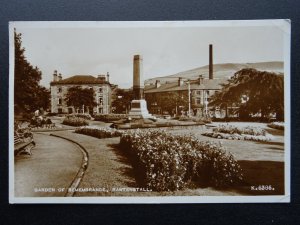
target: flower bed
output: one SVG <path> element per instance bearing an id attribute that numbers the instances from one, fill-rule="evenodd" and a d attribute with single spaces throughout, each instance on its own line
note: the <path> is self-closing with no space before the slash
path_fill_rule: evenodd
<path id="1" fill-rule="evenodd" d="M 263 135 L 254 136 L 256 135 L 239 134 L 235 134 L 237 133 L 232 134 L 216 132 L 205 132 L 207 133 L 203 133 L 202 135 L 210 137 L 222 139 L 237 140 L 243 140 L 260 141 L 269 141 L 273 140 L 273 136 L 269 134 Z"/>
<path id="2" fill-rule="evenodd" d="M 273 122 L 267 125 L 267 126 L 274 129 L 284 130 L 284 122 Z"/>
<path id="3" fill-rule="evenodd" d="M 264 129 L 257 127 L 251 127 L 249 126 L 244 128 L 240 128 L 230 125 L 220 125 L 219 127 L 215 128 L 214 128 L 212 132 L 206 132 L 202 134 L 202 135 L 210 137 L 222 139 L 237 140 L 242 140 L 261 141 L 268 141 L 273 140 L 273 136 L 267 133 Z"/>
<path id="4" fill-rule="evenodd" d="M 232 155 L 226 152 L 223 147 L 212 142 L 201 142 L 196 138 L 189 136 L 177 136 L 166 133 L 162 130 L 130 130 L 123 133 L 121 137 L 120 146 L 127 151 L 133 162 L 135 168 L 142 174 L 143 182 L 147 187 L 155 191 L 172 191 L 182 189 L 192 182 L 219 187 L 223 187 L 233 185 L 239 182 L 242 178 L 241 170 L 238 164 L 235 160 Z"/>
<path id="5" fill-rule="evenodd" d="M 89 114 L 84 113 L 86 114 L 81 114 L 77 113 L 79 114 L 73 114 L 70 116 L 76 116 L 74 117 L 82 118 L 86 120 L 92 120 L 92 116 Z"/>
<path id="6" fill-rule="evenodd" d="M 118 137 L 122 135 L 123 131 L 120 131 L 116 129 L 108 128 L 104 128 L 89 126 L 85 127 L 76 128 L 75 133 L 83 134 L 99 138 L 107 138 Z"/>
<path id="7" fill-rule="evenodd" d="M 76 126 L 84 126 L 88 125 L 88 121 L 87 123 L 86 119 L 80 117 L 74 116 L 68 116 L 63 120 L 63 124 L 65 125 Z"/>
<path id="8" fill-rule="evenodd" d="M 95 120 L 98 121 L 109 122 L 116 121 L 122 119 L 124 119 L 128 117 L 128 115 L 124 114 L 96 114 L 94 117 Z"/>
<path id="9" fill-rule="evenodd" d="M 207 117 L 191 117 L 185 116 L 181 116 L 176 118 L 177 119 L 180 121 L 188 121 L 197 122 L 201 122 L 205 124 L 207 123 L 211 123 L 211 118 Z"/>
<path id="10" fill-rule="evenodd" d="M 242 134 L 258 136 L 262 136 L 266 135 L 266 131 L 264 129 L 257 127 L 253 127 L 249 126 L 242 128 L 237 127 L 232 125 L 219 125 L 218 127 L 213 129 L 213 132 L 218 133 L 238 134 Z"/>

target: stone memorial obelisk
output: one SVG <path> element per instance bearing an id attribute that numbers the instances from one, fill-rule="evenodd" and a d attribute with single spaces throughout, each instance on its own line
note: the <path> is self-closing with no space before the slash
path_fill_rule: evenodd
<path id="1" fill-rule="evenodd" d="M 134 100 L 132 100 L 131 105 L 131 109 L 128 115 L 132 118 L 150 118 L 153 116 L 148 112 L 147 108 L 147 104 L 145 100 L 143 99 L 144 91 L 143 69 L 143 60 L 141 55 L 134 55 L 133 64 L 133 86 Z"/>

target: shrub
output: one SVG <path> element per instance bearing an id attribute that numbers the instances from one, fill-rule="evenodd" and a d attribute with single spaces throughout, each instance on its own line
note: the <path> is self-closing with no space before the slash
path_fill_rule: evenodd
<path id="1" fill-rule="evenodd" d="M 254 127 L 248 126 L 244 128 L 239 128 L 235 126 L 231 125 L 220 125 L 212 130 L 216 133 L 221 132 L 219 133 L 237 134 L 247 134 L 256 136 L 260 136 L 260 135 L 264 136 L 266 135 L 266 131 L 263 129 L 258 127 Z"/>
<path id="2" fill-rule="evenodd" d="M 68 116 L 63 120 L 63 124 L 73 126 L 84 126 L 88 125 L 88 122 L 83 118 L 78 117 L 74 116 Z"/>
<path id="3" fill-rule="evenodd" d="M 177 120 L 182 121 L 189 121 L 201 123 L 211 123 L 212 119 L 211 121 L 211 118 L 207 117 L 191 117 L 185 116 L 181 116 L 177 118 L 179 119 Z"/>
<path id="4" fill-rule="evenodd" d="M 76 129 L 75 132 L 76 133 L 84 134 L 87 135 L 99 138 L 106 138 L 117 137 L 121 136 L 123 132 L 116 129 L 109 128 L 105 128 L 95 127 L 90 126 L 88 127 L 81 127 Z"/>
<path id="5" fill-rule="evenodd" d="M 55 113 L 49 112 L 45 115 L 48 116 L 57 116 L 58 113 Z"/>
<path id="6" fill-rule="evenodd" d="M 82 118 L 86 120 L 92 120 L 92 116 L 89 114 L 72 114 L 69 116 L 74 116 L 80 118 Z"/>
<path id="7" fill-rule="evenodd" d="M 192 118 L 187 116 L 181 116 L 177 119 L 180 121 L 192 121 Z"/>
<path id="8" fill-rule="evenodd" d="M 111 122 L 116 121 L 118 120 L 127 118 L 129 116 L 126 114 L 96 114 L 94 117 L 94 118 L 96 121 Z"/>
<path id="9" fill-rule="evenodd" d="M 273 139 L 273 136 L 267 133 L 264 129 L 257 127 L 250 127 L 250 126 L 243 128 L 239 128 L 235 126 L 229 125 L 221 125 L 216 128 L 213 129 L 213 132 L 206 132 L 202 134 L 202 135 L 210 137 L 222 139 L 237 140 L 242 140 L 263 141 L 269 141 Z"/>
<path id="10" fill-rule="evenodd" d="M 162 130 L 132 130 L 126 131 L 122 134 L 120 144 L 122 148 L 126 149 L 133 160 L 133 163 L 137 170 L 143 174 L 143 181 L 148 188 L 157 191 L 172 191 L 182 189 L 191 182 L 204 183 L 212 186 L 221 187 L 229 186 L 238 183 L 242 178 L 241 170 L 238 164 L 234 159 L 232 155 L 226 152 L 223 147 L 212 142 L 201 142 L 194 137 L 188 136 L 178 136 L 166 133 Z"/>
<path id="11" fill-rule="evenodd" d="M 263 135 L 259 135 L 255 136 L 255 135 L 242 134 L 232 133 L 234 134 L 216 132 L 206 132 L 202 134 L 202 135 L 215 138 L 221 139 L 238 140 L 243 140 L 260 141 L 268 141 L 273 140 L 273 136 L 269 134 Z"/>
<path id="12" fill-rule="evenodd" d="M 273 122 L 267 125 L 267 126 L 274 129 L 284 130 L 284 122 Z"/>

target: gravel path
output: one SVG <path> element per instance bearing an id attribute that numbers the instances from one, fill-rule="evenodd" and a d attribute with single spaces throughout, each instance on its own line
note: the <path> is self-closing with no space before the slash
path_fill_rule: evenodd
<path id="1" fill-rule="evenodd" d="M 78 146 L 66 140 L 48 135 L 35 133 L 34 135 L 34 139 L 36 143 L 36 147 L 32 151 L 32 156 L 19 156 L 15 157 L 15 197 L 58 197 L 66 195 L 66 187 L 67 189 L 75 177 L 81 165 L 82 159 L 82 154 Z M 65 190 L 60 192 L 57 190 L 60 188 L 65 188 Z"/>
<path id="2" fill-rule="evenodd" d="M 67 138 L 75 141 L 83 146 L 88 153 L 89 157 L 88 167 L 76 193 L 75 192 L 75 197 L 82 196 L 102 196 L 123 195 L 127 195 L 125 189 L 132 188 L 136 188 L 137 186 L 133 173 L 133 169 L 127 158 L 120 153 L 121 152 L 114 147 L 119 143 L 119 138 L 114 138 L 100 139 L 80 134 L 77 134 L 70 131 L 59 131 L 54 134 L 56 135 Z"/>

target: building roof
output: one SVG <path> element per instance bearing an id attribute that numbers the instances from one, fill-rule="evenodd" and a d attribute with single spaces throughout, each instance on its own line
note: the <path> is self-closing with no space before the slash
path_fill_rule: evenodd
<path id="1" fill-rule="evenodd" d="M 59 81 L 53 81 L 49 84 L 51 85 L 64 84 L 111 84 L 105 80 L 105 77 L 103 80 L 103 77 L 97 78 L 93 76 L 89 75 L 76 75 L 65 79 L 63 79 Z"/>
<path id="2" fill-rule="evenodd" d="M 188 90 L 188 86 L 184 81 L 183 84 L 179 86 L 177 81 L 173 82 L 160 84 L 160 86 L 156 88 L 156 84 L 146 85 L 144 91 L 146 94 L 149 93 L 165 92 L 180 91 Z M 222 88 L 221 84 L 225 83 L 227 79 L 225 78 L 223 79 L 218 78 L 214 79 L 203 79 L 203 81 L 199 86 L 199 80 L 194 80 L 190 81 L 190 89 L 193 90 L 219 90 Z"/>

